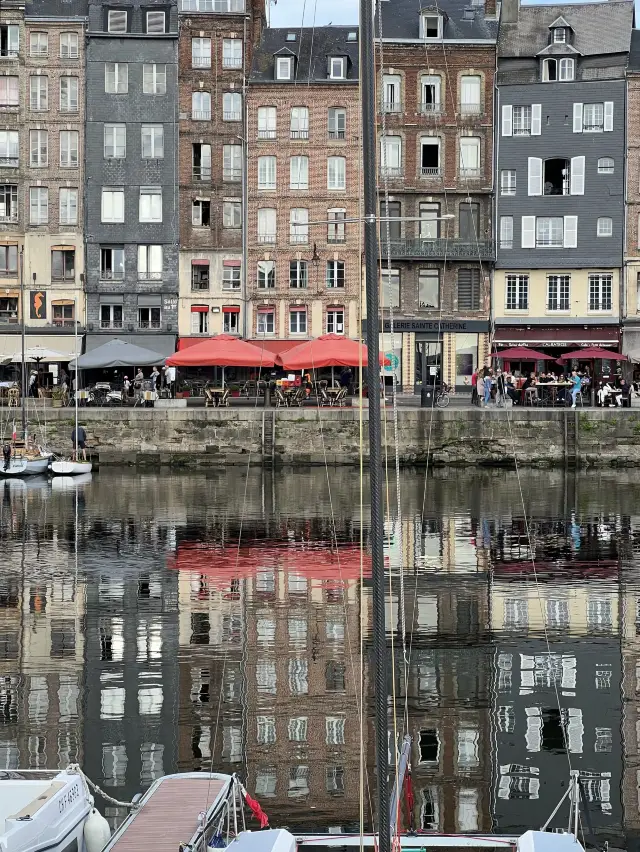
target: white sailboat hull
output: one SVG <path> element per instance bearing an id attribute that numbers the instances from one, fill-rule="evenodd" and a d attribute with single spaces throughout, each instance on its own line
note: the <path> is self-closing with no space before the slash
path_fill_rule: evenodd
<path id="1" fill-rule="evenodd" d="M 79 487 L 92 481 L 92 473 L 86 473 L 73 476 L 65 475 L 58 475 L 53 478 L 51 482 L 52 491 L 60 492 L 61 491 L 75 491 Z"/>
<path id="2" fill-rule="evenodd" d="M 49 467 L 50 458 L 48 456 L 35 459 L 27 459 L 26 471 L 27 475 L 39 475 L 47 472 Z"/>
<path id="3" fill-rule="evenodd" d="M 92 463 L 87 461 L 58 460 L 51 463 L 51 471 L 53 475 L 74 476 L 90 473 L 92 469 Z"/>
<path id="4" fill-rule="evenodd" d="M 27 468 L 27 460 L 23 458 L 15 458 L 15 457 L 10 460 L 9 464 L 6 468 L 4 462 L 0 461 L 0 476 L 9 478 L 14 477 L 19 477 L 28 475 Z"/>

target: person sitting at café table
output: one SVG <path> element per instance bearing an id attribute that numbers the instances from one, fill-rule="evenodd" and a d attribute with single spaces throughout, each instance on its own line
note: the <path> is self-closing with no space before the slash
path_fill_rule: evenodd
<path id="1" fill-rule="evenodd" d="M 615 397 L 614 392 L 614 387 L 608 379 L 603 383 L 601 381 L 597 394 L 599 402 L 601 406 L 611 405 L 615 404 L 614 402 Z M 615 401 L 620 405 L 622 404 L 618 398 Z"/>
<path id="2" fill-rule="evenodd" d="M 520 401 L 520 393 L 516 386 L 514 378 L 510 373 L 506 378 L 506 392 L 509 397 L 512 401 L 513 405 L 517 405 Z"/>
<path id="3" fill-rule="evenodd" d="M 631 387 L 624 378 L 620 378 L 620 395 L 621 405 L 624 407 L 631 407 Z"/>
<path id="4" fill-rule="evenodd" d="M 536 378 L 534 373 L 531 373 L 522 386 L 522 395 L 523 401 L 526 400 L 527 390 L 532 387 L 533 391 L 530 395 L 534 400 L 538 400 L 538 391 L 536 386 L 537 382 Z"/>

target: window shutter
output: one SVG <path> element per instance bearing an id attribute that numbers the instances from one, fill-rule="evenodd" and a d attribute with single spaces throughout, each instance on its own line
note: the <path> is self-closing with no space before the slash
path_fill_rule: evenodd
<path id="1" fill-rule="evenodd" d="M 573 103 L 573 133 L 581 133 L 583 128 L 583 103 Z"/>
<path id="2" fill-rule="evenodd" d="M 195 334 L 199 333 L 199 327 L 200 317 L 198 312 L 191 312 L 191 334 Z"/>
<path id="3" fill-rule="evenodd" d="M 603 131 L 613 131 L 613 120 L 614 102 L 604 102 L 604 124 Z"/>
<path id="4" fill-rule="evenodd" d="M 532 104 L 531 131 L 531 135 L 541 135 L 541 104 Z"/>
<path id="5" fill-rule="evenodd" d="M 535 238 L 536 216 L 523 216 L 521 219 L 521 248 L 535 248 Z"/>
<path id="6" fill-rule="evenodd" d="M 572 195 L 584 195 L 585 181 L 585 157 L 583 156 L 571 158 L 570 191 Z"/>
<path id="7" fill-rule="evenodd" d="M 503 105 L 502 110 L 502 136 L 512 136 L 512 105 Z"/>
<path id="8" fill-rule="evenodd" d="M 528 196 L 538 196 L 542 195 L 542 158 L 528 157 Z"/>
<path id="9" fill-rule="evenodd" d="M 480 273 L 478 269 L 470 268 L 462 268 L 458 270 L 458 310 L 479 310 L 480 306 Z"/>
<path id="10" fill-rule="evenodd" d="M 577 234 L 578 216 L 564 216 L 564 248 L 577 248 Z"/>

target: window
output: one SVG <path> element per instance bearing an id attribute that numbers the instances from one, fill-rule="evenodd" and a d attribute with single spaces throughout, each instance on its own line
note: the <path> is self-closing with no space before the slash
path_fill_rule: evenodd
<path id="1" fill-rule="evenodd" d="M 73 303 L 67 304 L 63 302 L 52 302 L 52 308 L 53 314 L 52 321 L 54 326 L 61 327 L 71 327 L 74 325 L 75 313 L 75 307 Z"/>
<path id="2" fill-rule="evenodd" d="M 420 111 L 424 114 L 436 114 L 440 112 L 441 108 L 441 80 L 440 76 L 429 75 L 420 77 Z"/>
<path id="3" fill-rule="evenodd" d="M 211 144 L 192 143 L 192 176 L 195 181 L 207 181 L 211 179 Z"/>
<path id="4" fill-rule="evenodd" d="M 191 334 L 209 334 L 209 325 L 208 321 L 209 315 L 209 307 L 205 305 L 192 305 L 191 310 Z"/>
<path id="5" fill-rule="evenodd" d="M 291 80 L 293 75 L 293 57 L 276 57 L 276 79 L 281 80 Z"/>
<path id="6" fill-rule="evenodd" d="M 573 58 L 545 58 L 542 64 L 542 79 L 547 82 L 562 81 L 570 81 L 574 79 L 574 62 Z"/>
<path id="7" fill-rule="evenodd" d="M 242 227 L 242 203 L 239 201 L 223 201 L 223 228 L 237 229 Z"/>
<path id="8" fill-rule="evenodd" d="M 381 174 L 390 177 L 401 177 L 403 172 L 402 163 L 402 138 L 399 136 L 382 136 L 380 142 L 380 164 Z"/>
<path id="9" fill-rule="evenodd" d="M 435 269 L 420 269 L 418 277 L 418 305 L 419 309 L 431 310 L 439 308 L 439 270 Z"/>
<path id="10" fill-rule="evenodd" d="M 460 137 L 460 173 L 461 177 L 479 177 L 481 173 L 480 162 L 480 139 L 477 137 Z"/>
<path id="11" fill-rule="evenodd" d="M 160 307 L 148 307 L 138 307 L 138 329 L 157 329 L 161 328 L 161 311 Z"/>
<path id="12" fill-rule="evenodd" d="M 79 57 L 79 41 L 78 34 L 74 32 L 64 32 L 60 34 L 60 58 L 65 59 L 74 59 Z"/>
<path id="13" fill-rule="evenodd" d="M 239 334 L 239 318 L 240 314 L 239 309 L 235 310 L 228 309 L 223 307 L 223 333 L 235 334 Z"/>
<path id="14" fill-rule="evenodd" d="M 399 201 L 389 201 L 388 210 L 385 201 L 380 201 L 380 217 L 383 221 L 389 216 L 390 222 L 382 221 L 381 227 L 382 239 L 398 240 L 402 240 L 402 223 L 400 219 L 401 206 Z M 438 210 L 440 209 L 440 205 L 438 205 Z"/>
<path id="15" fill-rule="evenodd" d="M 440 139 L 437 137 L 427 137 L 420 140 L 420 174 L 424 177 L 436 177 L 440 175 Z"/>
<path id="16" fill-rule="evenodd" d="M 423 14 L 420 21 L 421 25 L 421 38 L 426 39 L 437 39 L 442 38 L 442 19 L 439 15 L 427 14 Z"/>
<path id="17" fill-rule="evenodd" d="M 346 209 L 342 208 L 332 208 L 327 211 L 328 226 L 327 227 L 327 242 L 331 244 L 338 244 L 346 242 Z"/>
<path id="18" fill-rule="evenodd" d="M 258 120 L 258 139 L 275 139 L 277 134 L 277 111 L 276 107 L 259 107 L 257 116 Z"/>
<path id="19" fill-rule="evenodd" d="M 400 271 L 397 269 L 385 269 L 381 271 L 381 297 L 380 302 L 382 307 L 386 308 L 393 307 L 400 307 Z"/>
<path id="20" fill-rule="evenodd" d="M 225 92 L 223 95 L 223 121 L 242 121 L 242 94 L 235 92 Z"/>
<path id="21" fill-rule="evenodd" d="M 291 308 L 289 315 L 289 330 L 290 334 L 306 334 L 307 328 L 307 315 L 306 308 L 296 308 Z"/>
<path id="22" fill-rule="evenodd" d="M 0 324 L 11 323 L 18 323 L 18 318 L 17 314 L 18 308 L 18 298 L 2 297 L 0 300 Z M 0 248 L 0 263 L 2 263 L 2 254 L 4 253 L 2 248 Z M 2 268 L 0 268 L 0 275 L 6 274 Z M 17 762 L 15 763 L 16 769 L 19 763 Z M 18 760 L 18 756 L 16 754 L 16 762 Z"/>
<path id="23" fill-rule="evenodd" d="M 0 185 L 0 222 L 16 222 L 18 218 L 17 185 Z"/>
<path id="24" fill-rule="evenodd" d="M 78 112 L 78 77 L 60 77 L 60 112 Z"/>
<path id="25" fill-rule="evenodd" d="M 589 311 L 612 311 L 612 274 L 591 274 L 588 276 L 589 284 Z"/>
<path id="26" fill-rule="evenodd" d="M 500 249 L 513 249 L 513 216 L 500 216 Z"/>
<path id="27" fill-rule="evenodd" d="M 432 729 L 424 729 L 419 732 L 419 744 L 420 763 L 436 763 L 439 759 L 439 739 L 437 731 Z"/>
<path id="28" fill-rule="evenodd" d="M 158 64 L 143 64 L 143 94 L 161 95 L 166 93 L 166 65 Z"/>
<path id="29" fill-rule="evenodd" d="M 122 158 L 126 157 L 126 124 L 104 124 L 104 158 Z"/>
<path id="30" fill-rule="evenodd" d="M 75 277 L 75 250 L 52 250 L 51 255 L 51 276 L 53 280 L 73 280 Z"/>
<path id="31" fill-rule="evenodd" d="M 599 217 L 597 220 L 597 237 L 611 237 L 613 228 L 612 223 L 612 219 L 609 217 Z"/>
<path id="32" fill-rule="evenodd" d="M 275 311 L 271 309 L 259 309 L 257 316 L 257 335 L 275 334 Z"/>
<path id="33" fill-rule="evenodd" d="M 111 33 L 127 33 L 127 10 L 108 10 L 107 17 L 107 30 Z"/>
<path id="34" fill-rule="evenodd" d="M 104 223 L 124 223 L 124 188 L 113 189 L 109 188 L 102 188 L 102 195 L 101 212 L 102 210 L 101 221 Z"/>
<path id="35" fill-rule="evenodd" d="M 0 28 L 0 57 L 17 57 L 19 52 L 19 25 L 2 25 Z"/>
<path id="36" fill-rule="evenodd" d="M 164 132 L 163 125 L 143 125 L 141 127 L 141 154 L 142 158 L 154 158 L 158 159 L 164 157 Z"/>
<path id="37" fill-rule="evenodd" d="M 524 311 L 528 310 L 529 280 L 529 275 L 506 275 L 506 310 L 520 310 Z"/>
<path id="38" fill-rule="evenodd" d="M 329 60 L 328 75 L 330 79 L 346 79 L 346 58 L 342 57 L 330 57 Z"/>
<path id="39" fill-rule="evenodd" d="M 327 745 L 345 745 L 345 718 L 339 717 L 325 717 L 325 741 Z"/>
<path id="40" fill-rule="evenodd" d="M 239 263 L 225 261 L 223 264 L 222 290 L 239 290 L 241 285 L 241 267 Z"/>
<path id="41" fill-rule="evenodd" d="M 346 190 L 346 158 L 342 157 L 329 157 L 327 160 L 327 188 L 330 190 Z"/>
<path id="42" fill-rule="evenodd" d="M 19 76 L 6 76 L 0 78 L 0 107 L 4 108 L 8 107 L 19 106 Z"/>
<path id="43" fill-rule="evenodd" d="M 288 739 L 292 742 L 307 742 L 308 732 L 308 717 L 298 717 L 296 718 L 290 718 L 288 725 Z"/>
<path id="44" fill-rule="evenodd" d="M 31 57 L 48 57 L 48 32 L 32 32 L 30 35 L 30 48 L 29 53 Z"/>
<path id="45" fill-rule="evenodd" d="M 292 107 L 290 114 L 290 139 L 309 139 L 309 112 L 307 107 Z"/>
<path id="46" fill-rule="evenodd" d="M 584 194 L 585 162 L 585 157 L 577 157 L 570 160 L 562 158 L 554 158 L 545 160 L 542 164 L 539 158 L 530 157 L 528 161 L 528 195 L 541 195 L 540 180 L 542 176 L 543 195 L 557 195 Z"/>
<path id="47" fill-rule="evenodd" d="M 36 168 L 46 167 L 48 164 L 48 131 L 44 130 L 31 130 L 29 134 L 30 142 L 30 166 Z"/>
<path id="48" fill-rule="evenodd" d="M 192 38 L 191 42 L 192 48 L 192 68 L 211 68 L 211 38 Z"/>
<path id="49" fill-rule="evenodd" d="M 614 174 L 614 159 L 607 157 L 599 158 L 597 164 L 598 174 Z"/>
<path id="50" fill-rule="evenodd" d="M 460 106 L 462 115 L 478 115 L 482 112 L 481 101 L 481 80 L 480 76 L 472 75 L 463 75 L 461 78 L 460 91 Z"/>
<path id="51" fill-rule="evenodd" d="M 139 222 L 162 222 L 162 187 L 141 187 L 139 199 Z"/>
<path id="52" fill-rule="evenodd" d="M 242 146 L 234 144 L 223 145 L 223 180 L 229 182 L 237 182 L 241 180 L 242 174 Z"/>
<path id="53" fill-rule="evenodd" d="M 344 261 L 334 260 L 328 260 L 326 266 L 326 286 L 329 288 L 344 288 L 345 284 L 345 265 Z"/>
<path id="54" fill-rule="evenodd" d="M 260 208 L 258 211 L 258 244 L 275 244 L 276 240 L 277 227 L 276 223 L 277 213 L 276 209 L 268 208 Z"/>
<path id="55" fill-rule="evenodd" d="M 17 245 L 2 245 L 0 248 L 0 275 L 7 277 L 13 277 L 17 274 L 18 256 L 18 252 Z"/>
<path id="56" fill-rule="evenodd" d="M 459 770 L 466 771 L 476 768 L 479 764 L 478 746 L 479 734 L 478 729 L 466 728 L 460 728 L 457 733 L 457 764 Z"/>
<path id="57" fill-rule="evenodd" d="M 581 131 L 586 132 L 601 132 L 604 130 L 612 129 L 613 117 L 613 103 L 609 102 L 610 103 L 574 104 L 574 132 L 576 132 L 576 118 L 582 113 Z M 607 114 L 607 126 L 605 126 L 605 107 Z"/>
<path id="58" fill-rule="evenodd" d="M 308 285 L 308 265 L 307 261 L 299 260 L 290 261 L 289 284 L 290 288 L 297 289 L 306 289 Z"/>
<path id="59" fill-rule="evenodd" d="M 553 29 L 553 43 L 567 43 L 567 29 L 563 27 L 557 27 Z"/>
<path id="60" fill-rule="evenodd" d="M 0 166 L 19 166 L 19 131 L 13 131 L 0 130 Z"/>
<path id="61" fill-rule="evenodd" d="M 570 308 L 570 275 L 549 275 L 547 279 L 547 311 L 568 311 Z"/>
<path id="62" fill-rule="evenodd" d="M 210 200 L 204 199 L 197 199 L 192 202 L 192 225 L 196 227 L 210 227 Z"/>
<path id="63" fill-rule="evenodd" d="M 458 310 L 471 311 L 480 310 L 480 287 L 481 281 L 479 269 L 471 268 L 463 268 L 458 270 L 457 290 L 458 306 Z"/>
<path id="64" fill-rule="evenodd" d="M 138 245 L 138 280 L 159 280 L 162 278 L 163 264 L 163 249 L 162 245 Z"/>
<path id="65" fill-rule="evenodd" d="M 105 329 L 111 328 L 120 329 L 123 327 L 123 304 L 100 304 L 100 328 Z"/>
<path id="66" fill-rule="evenodd" d="M 223 41 L 222 68 L 241 68 L 243 60 L 242 39 L 226 38 Z"/>
<path id="67" fill-rule="evenodd" d="M 428 203 L 420 203 L 419 208 L 419 214 L 420 218 L 419 225 L 419 238 L 431 240 L 439 238 L 440 234 L 440 203 L 426 202 Z"/>
<path id="68" fill-rule="evenodd" d="M 78 218 L 78 190 L 70 188 L 61 188 L 59 196 L 59 221 L 61 225 L 73 225 L 77 224 Z"/>
<path id="69" fill-rule="evenodd" d="M 327 308 L 327 323 L 326 327 L 327 333 L 340 334 L 345 334 L 344 323 L 344 308 Z"/>
<path id="70" fill-rule="evenodd" d="M 501 178 L 501 195 L 516 195 L 516 170 L 502 170 L 500 174 Z"/>
<path id="71" fill-rule="evenodd" d="M 211 121 L 211 96 L 210 92 L 202 91 L 192 92 L 192 120 L 198 120 Z"/>
<path id="72" fill-rule="evenodd" d="M 146 30 L 148 34 L 161 34 L 165 32 L 165 11 L 147 11 L 146 16 Z"/>
<path id="73" fill-rule="evenodd" d="M 330 108 L 328 111 L 328 135 L 330 139 L 346 139 L 346 110 L 343 108 Z"/>
<path id="74" fill-rule="evenodd" d="M 531 135 L 532 114 L 532 106 L 514 106 L 512 114 L 513 118 L 513 136 L 527 136 Z"/>
<path id="75" fill-rule="evenodd" d="M 384 74 L 382 82 L 383 88 L 383 95 L 382 110 L 387 113 L 394 113 L 402 111 L 401 94 L 401 79 L 399 75 Z"/>
<path id="76" fill-rule="evenodd" d="M 123 280 L 125 269 L 125 255 L 123 246 L 101 247 L 101 262 L 100 277 L 104 280 Z"/>
<path id="77" fill-rule="evenodd" d="M 30 187 L 30 224 L 37 225 L 46 224 L 48 221 L 48 188 L 44 187 Z"/>
<path id="78" fill-rule="evenodd" d="M 105 92 L 120 94 L 128 92 L 128 65 L 125 63 L 105 63 Z"/>
<path id="79" fill-rule="evenodd" d="M 48 110 L 48 76 L 44 75 L 32 75 L 30 78 L 30 110 L 35 111 L 44 111 Z"/>
<path id="80" fill-rule="evenodd" d="M 304 208 L 292 208 L 290 212 L 290 242 L 296 244 L 307 244 L 309 239 L 308 218 L 308 209 Z"/>
<path id="81" fill-rule="evenodd" d="M 536 247 L 563 247 L 563 217 L 538 217 L 536 221 Z"/>
<path id="82" fill-rule="evenodd" d="M 67 168 L 78 168 L 78 131 L 60 131 L 60 135 L 59 139 L 60 145 L 60 166 Z"/>
<path id="83" fill-rule="evenodd" d="M 258 261 L 257 268 L 257 285 L 259 289 L 271 289 L 275 287 L 275 262 L 270 260 L 268 261 Z"/>
<path id="84" fill-rule="evenodd" d="M 210 266 L 209 261 L 192 261 L 191 272 L 191 287 L 192 291 L 208 291 L 210 286 Z"/>

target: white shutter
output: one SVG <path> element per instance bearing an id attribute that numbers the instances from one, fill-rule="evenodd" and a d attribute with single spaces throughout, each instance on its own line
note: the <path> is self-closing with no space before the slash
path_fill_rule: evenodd
<path id="1" fill-rule="evenodd" d="M 564 248 L 577 248 L 577 236 L 578 216 L 564 216 Z"/>
<path id="2" fill-rule="evenodd" d="M 191 312 L 191 334 L 199 334 L 199 322 L 200 316 L 199 312 Z"/>
<path id="3" fill-rule="evenodd" d="M 512 105 L 503 105 L 502 110 L 502 136 L 512 136 Z"/>
<path id="4" fill-rule="evenodd" d="M 145 278 L 147 277 L 148 270 L 147 265 L 147 247 L 142 245 L 138 246 L 138 272 L 140 277 Z"/>
<path id="5" fill-rule="evenodd" d="M 538 196 L 542 195 L 542 158 L 530 157 L 528 159 L 528 196 Z"/>
<path id="6" fill-rule="evenodd" d="M 583 103 L 573 103 L 573 133 L 581 133 L 583 128 Z"/>
<path id="7" fill-rule="evenodd" d="M 570 191 L 571 195 L 584 195 L 585 181 L 585 156 L 580 156 L 571 158 L 570 187 Z"/>
<path id="8" fill-rule="evenodd" d="M 531 135 L 541 135 L 541 104 L 532 104 Z"/>
<path id="9" fill-rule="evenodd" d="M 536 216 L 523 216 L 521 219 L 521 248 L 535 248 L 535 238 Z"/>
<path id="10" fill-rule="evenodd" d="M 613 120 L 614 102 L 604 102 L 604 131 L 613 131 Z"/>

